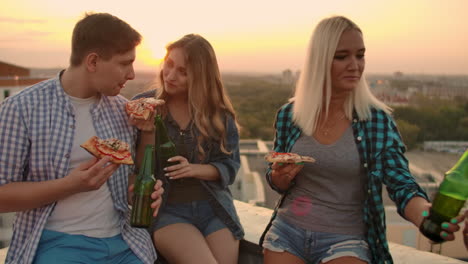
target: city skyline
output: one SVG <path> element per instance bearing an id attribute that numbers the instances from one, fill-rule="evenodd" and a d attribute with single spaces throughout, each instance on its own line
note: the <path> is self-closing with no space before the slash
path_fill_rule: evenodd
<path id="1" fill-rule="evenodd" d="M 28 0 L 5 0 L 0 11 L 0 61 L 31 68 L 59 68 L 68 66 L 71 33 L 74 25 L 87 11 L 108 12 L 126 21 L 143 35 L 144 40 L 137 50 L 136 70 L 143 71 L 156 70 L 165 53 L 165 44 L 189 33 L 199 33 L 214 46 L 222 72 L 278 73 L 286 69 L 296 71 L 301 69 L 310 36 L 314 27 L 322 18 L 334 15 L 344 15 L 356 22 L 362 29 L 367 50 L 366 59 L 366 72 L 371 73 L 390 73 L 398 71 L 419 74 L 468 74 L 468 54 L 465 47 L 468 40 L 468 24 L 464 20 L 464 11 L 468 9 L 468 1 L 458 0 L 449 1 L 431 0 L 427 1 L 419 0 L 408 2 L 403 0 L 379 2 L 367 0 L 343 1 L 321 1 L 293 0 L 288 2 L 259 0 L 255 1 L 240 0 L 235 2 L 206 0 L 170 2 L 162 2 L 135 0 L 130 3 L 122 1 L 96 1 L 86 0 L 64 4 L 57 0 L 36 1 Z"/>

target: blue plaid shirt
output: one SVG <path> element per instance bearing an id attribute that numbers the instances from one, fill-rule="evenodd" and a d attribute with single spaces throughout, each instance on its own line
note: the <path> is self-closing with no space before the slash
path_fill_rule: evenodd
<path id="1" fill-rule="evenodd" d="M 36 182 L 57 179 L 66 176 L 70 165 L 70 152 L 72 147 L 75 130 L 75 121 L 73 107 L 62 87 L 58 75 L 55 79 L 47 80 L 25 89 L 18 94 L 6 99 L 0 106 L 0 186 L 13 182 L 27 181 Z M 113 199 L 114 205 L 120 217 L 121 234 L 135 254 L 145 263 L 154 263 L 156 255 L 150 236 L 147 231 L 143 229 L 131 228 L 129 224 L 129 210 L 127 198 L 128 177 L 132 170 L 131 166 L 123 165 L 111 176 L 107 183 Z M 13 235 L 5 263 L 32 263 L 34 258 L 43 229 L 56 203 L 21 212 L 17 212 L 13 228 Z M 125 99 L 121 96 L 101 96 L 98 104 L 94 105 L 91 111 L 93 122 L 97 135 L 101 138 L 107 138 L 114 137 L 127 142 L 134 148 L 136 135 L 135 129 L 129 125 L 124 108 Z"/>
<path id="2" fill-rule="evenodd" d="M 428 199 L 425 193 L 410 174 L 407 160 L 403 154 L 406 150 L 395 124 L 392 118 L 384 112 L 380 110 L 373 109 L 371 118 L 367 121 L 360 121 L 354 112 L 352 127 L 362 166 L 368 178 L 367 195 L 364 206 L 364 221 L 367 229 L 366 238 L 370 248 L 373 263 L 393 263 L 389 250 L 386 235 L 385 213 L 382 198 L 382 184 L 386 185 L 389 196 L 396 204 L 399 215 L 404 216 L 404 210 L 409 200 L 417 195 Z M 292 120 L 292 102 L 285 105 L 278 111 L 275 124 L 276 132 L 274 144 L 274 150 L 278 152 L 290 152 L 293 146 L 302 133 L 299 127 L 294 125 Z M 272 188 L 283 194 L 276 207 L 271 220 L 264 233 L 269 229 L 278 209 L 288 192 L 281 192 L 271 182 L 270 168 L 267 173 L 267 180 Z M 260 244 L 262 245 L 263 235 Z"/>

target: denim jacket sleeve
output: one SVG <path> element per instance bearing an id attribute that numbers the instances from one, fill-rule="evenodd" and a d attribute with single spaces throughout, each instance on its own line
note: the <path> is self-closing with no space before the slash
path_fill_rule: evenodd
<path id="1" fill-rule="evenodd" d="M 234 182 L 235 178 L 240 167 L 239 140 L 239 136 L 238 129 L 234 120 L 231 115 L 226 115 L 226 143 L 227 143 L 226 147 L 230 154 L 223 153 L 220 149 L 219 144 L 214 144 L 213 148 L 209 154 L 208 164 L 212 165 L 218 169 L 220 176 L 219 184 L 221 189 L 225 189 Z"/>
<path id="2" fill-rule="evenodd" d="M 406 148 L 402 140 L 398 130 L 392 118 L 389 117 L 387 121 L 388 130 L 387 139 L 384 143 L 385 146 L 383 158 L 384 164 L 384 176 L 383 181 L 386 186 L 390 198 L 394 201 L 397 206 L 398 212 L 404 218 L 404 210 L 409 200 L 416 196 L 420 196 L 427 200 L 429 200 L 426 194 L 416 182 L 409 170 L 408 160 L 404 155 Z"/>

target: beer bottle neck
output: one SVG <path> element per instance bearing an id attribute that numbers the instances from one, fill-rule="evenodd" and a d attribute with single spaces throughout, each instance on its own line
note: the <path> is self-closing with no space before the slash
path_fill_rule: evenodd
<path id="1" fill-rule="evenodd" d="M 468 199 L 468 151 L 466 151 L 458 161 L 453 168 L 448 171 L 445 175 L 445 178 L 440 187 L 439 192 L 456 199 L 460 200 L 464 200 Z"/>
<path id="2" fill-rule="evenodd" d="M 141 175 L 151 175 L 153 172 L 153 145 L 149 144 L 147 144 L 145 148 L 145 151 L 143 160 L 140 172 Z"/>
<path id="3" fill-rule="evenodd" d="M 162 118 L 160 114 L 159 114 L 157 115 L 156 115 L 155 119 L 156 137 L 160 140 L 157 142 L 162 143 L 170 141 L 171 141 L 168 135 L 166 127 Z"/>
<path id="4" fill-rule="evenodd" d="M 453 175 L 452 177 L 462 178 L 468 181 L 468 150 L 467 150 L 458 161 L 446 174 L 447 175 Z"/>

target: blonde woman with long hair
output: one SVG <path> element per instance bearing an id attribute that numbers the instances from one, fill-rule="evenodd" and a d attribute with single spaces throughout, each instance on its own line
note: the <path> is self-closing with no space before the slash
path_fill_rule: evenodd
<path id="1" fill-rule="evenodd" d="M 275 124 L 276 132 L 273 150 L 280 152 L 292 152 L 314 157 L 317 162 L 310 164 L 271 164 L 267 173 L 267 179 L 271 187 L 282 195 L 272 218 L 260 240 L 264 250 L 264 262 L 269 264 L 278 263 L 392 263 L 389 251 L 386 237 L 384 207 L 382 201 L 382 184 L 386 185 L 390 198 L 396 203 L 399 213 L 418 227 L 430 206 L 426 195 L 409 172 L 407 160 L 404 156 L 405 147 L 390 113 L 391 109 L 373 96 L 367 85 L 363 74 L 366 50 L 361 29 L 353 21 L 341 16 L 335 16 L 323 20 L 318 24 L 311 38 L 308 53 L 293 98 L 278 111 Z M 445 240 L 453 240 L 453 233 L 457 228 L 457 224 L 450 224 L 443 235 Z"/>
<path id="2" fill-rule="evenodd" d="M 156 97 L 166 102 L 163 108 L 159 110 L 162 115 L 170 137 L 177 147 L 179 155 L 168 159 L 179 164 L 165 168 L 165 176 L 169 179 L 164 186 L 165 192 L 164 203 L 152 228 L 154 242 L 157 249 L 170 263 L 237 263 L 239 241 L 244 234 L 233 204 L 233 199 L 228 187 L 234 180 L 240 166 L 239 141 L 235 112 L 223 86 L 214 50 L 207 40 L 197 34 L 189 34 L 168 45 L 160 77 L 160 89 L 149 91 L 135 97 Z M 137 158 L 141 162 L 144 146 L 154 142 L 153 119 L 145 122 L 137 121 L 131 117 L 131 121 L 141 129 Z"/>

